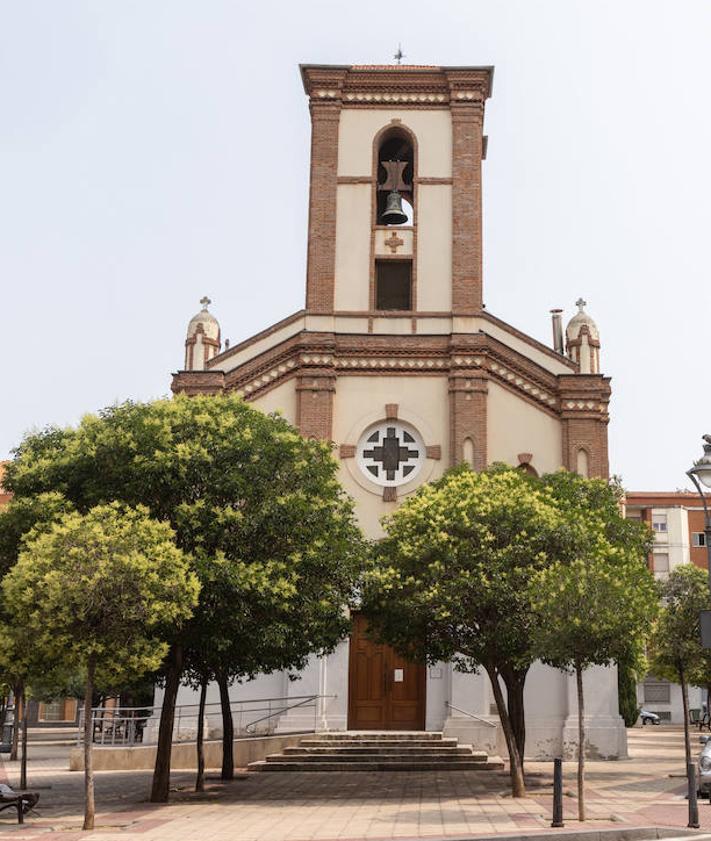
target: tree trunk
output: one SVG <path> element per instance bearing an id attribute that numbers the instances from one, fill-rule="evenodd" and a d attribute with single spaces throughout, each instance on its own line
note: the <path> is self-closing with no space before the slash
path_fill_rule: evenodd
<path id="1" fill-rule="evenodd" d="M 197 746 L 197 772 L 195 786 L 195 792 L 204 792 L 204 770 L 205 766 L 204 743 L 204 717 L 205 711 L 207 686 L 208 682 L 206 678 L 203 678 L 201 685 L 198 716 L 197 737 L 196 748 Z"/>
<path id="2" fill-rule="evenodd" d="M 20 730 L 20 720 L 21 700 L 23 693 L 23 682 L 18 682 L 13 688 L 14 705 L 13 728 L 11 747 L 9 758 L 12 761 L 16 761 L 18 758 L 19 734 Z"/>
<path id="3" fill-rule="evenodd" d="M 167 658 L 165 687 L 160 719 L 156 757 L 150 798 L 150 802 L 167 802 L 169 797 L 170 771 L 175 708 L 183 666 L 183 653 L 182 646 L 175 644 L 171 648 Z"/>
<path id="4" fill-rule="evenodd" d="M 686 677 L 683 667 L 678 667 L 679 682 L 681 687 L 684 719 L 684 730 L 685 750 L 686 762 L 687 768 L 691 761 L 691 752 L 689 726 L 689 712 Z"/>
<path id="5" fill-rule="evenodd" d="M 84 764 L 85 812 L 83 830 L 90 830 L 94 829 L 95 815 L 94 786 L 93 757 L 93 728 L 92 711 L 93 689 L 95 670 L 95 658 L 92 654 L 88 659 L 84 704 Z"/>
<path id="6" fill-rule="evenodd" d="M 585 791 L 584 787 L 585 779 L 585 733 L 584 710 L 583 672 L 579 661 L 575 665 L 578 711 L 578 766 L 577 773 L 578 795 L 578 813 L 579 821 L 583 822 L 586 820 L 585 809 Z"/>
<path id="7" fill-rule="evenodd" d="M 23 689 L 22 702 L 22 747 L 20 777 L 20 790 L 27 790 L 27 754 L 28 732 L 28 703 L 26 693 Z"/>
<path id="8" fill-rule="evenodd" d="M 502 671 L 501 675 L 507 689 L 507 708 L 512 730 L 516 743 L 521 766 L 523 772 L 525 764 L 525 742 L 526 738 L 524 696 L 524 687 L 528 669 L 521 671 Z"/>
<path id="9" fill-rule="evenodd" d="M 229 695 L 229 688 L 227 677 L 220 672 L 217 676 L 217 680 L 219 688 L 221 708 L 223 724 L 223 742 L 221 780 L 232 780 L 234 777 L 234 748 L 233 744 L 234 736 L 234 730 L 233 719 Z"/>
<path id="10" fill-rule="evenodd" d="M 517 743 L 501 688 L 498 678 L 498 673 L 496 669 L 487 667 L 486 669 L 490 679 L 509 755 L 511 784 L 513 797 L 522 797 L 526 796 L 523 767 Z"/>
<path id="11" fill-rule="evenodd" d="M 6 722 L 6 717 L 8 701 L 8 695 L 3 694 L 0 699 L 0 731 L 1 731 Z"/>

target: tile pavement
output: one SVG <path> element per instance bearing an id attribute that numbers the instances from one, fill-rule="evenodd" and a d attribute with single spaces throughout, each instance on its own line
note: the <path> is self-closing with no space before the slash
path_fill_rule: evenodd
<path id="1" fill-rule="evenodd" d="M 199 796 L 192 791 L 192 773 L 180 772 L 173 774 L 171 802 L 160 807 L 147 802 L 150 772 L 101 772 L 96 775 L 98 819 L 93 833 L 80 833 L 83 775 L 66 771 L 67 748 L 37 745 L 35 758 L 30 754 L 30 787 L 41 792 L 39 813 L 29 817 L 24 827 L 17 826 L 8 812 L 0 813 L 0 831 L 14 841 L 33 841 L 54 838 L 58 841 L 213 841 L 382 841 L 386 839 L 446 839 L 536 831 L 550 838 L 551 764 L 528 762 L 529 796 L 523 800 L 509 797 L 506 773 L 457 771 L 421 772 L 244 774 L 228 785 L 208 774 L 207 791 Z M 630 761 L 588 763 L 588 829 L 657 825 L 682 828 L 686 826 L 683 771 L 683 744 L 681 730 L 659 727 L 630 730 Z M 566 792 L 565 805 L 566 831 L 578 828 L 574 763 L 564 766 Z M 0 769 L 14 786 L 18 783 L 19 764 L 6 762 Z M 701 800 L 700 809 L 703 829 L 711 829 L 711 805 Z"/>

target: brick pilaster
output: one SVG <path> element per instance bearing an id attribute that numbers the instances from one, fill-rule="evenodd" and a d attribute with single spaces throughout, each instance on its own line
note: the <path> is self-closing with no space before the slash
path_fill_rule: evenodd
<path id="1" fill-rule="evenodd" d="M 320 102 L 312 100 L 310 108 L 312 123 L 310 189 L 308 235 L 306 309 L 312 312 L 325 313 L 334 311 L 334 295 L 338 142 L 341 101 Z"/>
<path id="2" fill-rule="evenodd" d="M 453 369 L 450 375 L 449 382 L 450 416 L 450 464 L 455 465 L 464 460 L 464 440 L 469 437 L 473 444 L 474 462 L 472 466 L 476 470 L 484 470 L 487 465 L 487 405 L 488 381 L 485 372 L 478 370 Z"/>
<path id="3" fill-rule="evenodd" d="M 608 426 L 609 420 L 608 407 L 611 391 L 608 378 L 600 375 L 588 375 L 574 374 L 559 376 L 559 389 L 562 430 L 562 461 L 564 466 L 571 471 L 576 471 L 578 451 L 583 448 L 588 456 L 588 472 L 590 478 L 609 478 L 608 439 Z"/>
<path id="4" fill-rule="evenodd" d="M 301 434 L 305 437 L 332 440 L 333 408 L 333 401 L 336 389 L 336 375 L 334 369 L 328 366 L 314 366 L 304 365 L 297 378 L 296 390 L 297 396 L 297 415 L 296 424 Z"/>

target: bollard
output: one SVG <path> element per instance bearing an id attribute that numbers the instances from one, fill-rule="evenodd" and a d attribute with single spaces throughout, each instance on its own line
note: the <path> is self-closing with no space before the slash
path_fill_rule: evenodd
<path id="1" fill-rule="evenodd" d="M 688 828 L 698 829 L 700 827 L 699 820 L 695 767 L 694 763 L 687 763 L 688 794 Z"/>
<path id="2" fill-rule="evenodd" d="M 563 789 L 562 762 L 562 758 L 555 758 L 554 763 L 553 794 L 553 810 L 551 828 L 557 828 L 564 827 L 563 816 Z"/>

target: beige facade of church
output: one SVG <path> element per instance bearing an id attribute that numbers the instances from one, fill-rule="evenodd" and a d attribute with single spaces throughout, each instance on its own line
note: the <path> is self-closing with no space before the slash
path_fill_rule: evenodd
<path id="1" fill-rule="evenodd" d="M 476 470 L 498 460 L 540 474 L 563 467 L 592 476 L 608 476 L 607 438 L 609 379 L 600 373 L 600 337 L 581 300 L 563 338 L 559 311 L 553 317 L 554 346 L 545 346 L 492 315 L 484 306 L 482 267 L 482 167 L 485 156 L 484 109 L 491 90 L 493 67 L 335 66 L 306 65 L 301 70 L 312 121 L 306 308 L 235 346 L 222 349 L 218 322 L 205 305 L 189 324 L 184 368 L 173 378 L 172 391 L 191 394 L 235 391 L 265 412 L 279 411 L 304 434 L 333 441 L 343 487 L 354 498 L 360 525 L 371 539 L 382 535 L 380 519 L 425 482 L 438 478 L 450 466 L 465 460 Z M 267 675 L 234 690 L 241 698 L 315 694 L 333 696 L 322 702 L 321 726 L 336 729 L 438 729 L 494 750 L 500 738 L 491 690 L 482 676 L 457 674 L 448 663 L 426 668 L 384 685 L 393 693 L 418 695 L 409 709 L 367 697 L 374 667 L 368 651 L 345 642 L 329 658 L 315 659 L 295 684 L 280 675 Z M 568 676 L 537 665 L 529 678 L 527 704 L 530 755 L 553 756 L 575 739 L 575 691 Z M 588 724 L 593 754 L 621 757 L 627 748 L 618 712 L 615 669 L 599 669 L 589 674 Z M 299 712 L 286 714 L 280 727 L 299 726 Z"/>

